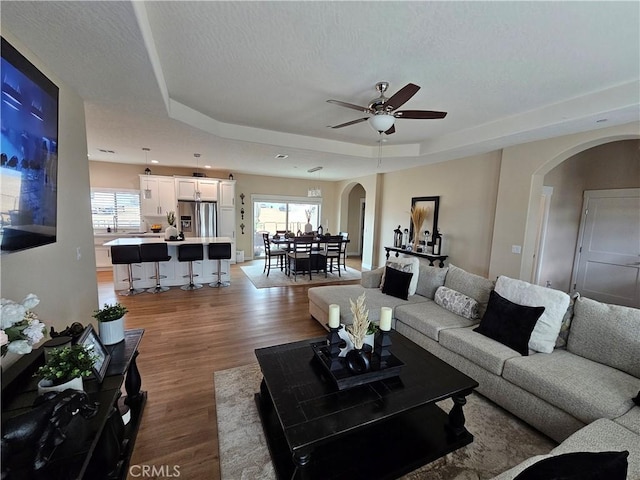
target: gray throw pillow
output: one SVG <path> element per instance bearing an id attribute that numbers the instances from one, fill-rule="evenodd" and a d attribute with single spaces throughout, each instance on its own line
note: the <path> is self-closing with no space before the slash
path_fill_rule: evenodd
<path id="1" fill-rule="evenodd" d="M 418 281 L 416 289 L 416 294 L 420 295 L 433 300 L 435 296 L 436 291 L 439 287 L 444 285 L 448 270 L 448 267 L 442 268 L 425 265 L 423 262 L 420 261 Z"/>
<path id="2" fill-rule="evenodd" d="M 437 289 L 434 299 L 435 303 L 449 311 L 456 314 L 469 319 L 474 320 L 479 318 L 479 305 L 477 301 L 461 293 L 443 286 L 442 286 Z"/>

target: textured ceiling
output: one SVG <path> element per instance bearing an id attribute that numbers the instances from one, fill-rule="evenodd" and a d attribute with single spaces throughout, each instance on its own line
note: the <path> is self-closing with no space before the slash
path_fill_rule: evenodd
<path id="1" fill-rule="evenodd" d="M 639 120 L 640 97 L 640 4 L 636 2 L 228 2 L 197 1 L 121 2 L 14 2 L 2 0 L 2 30 L 8 30 L 46 63 L 53 72 L 85 99 L 89 153 L 92 160 L 144 164 L 143 146 L 151 148 L 151 157 L 168 166 L 195 166 L 193 152 L 202 153 L 201 162 L 226 171 L 308 178 L 307 169 L 320 164 L 324 169 L 312 178 L 340 179 L 400 169 L 487 151 L 513 144 Z M 423 87 L 402 108 L 448 111 L 443 120 L 396 119 L 396 132 L 378 149 L 378 135 L 366 122 L 340 129 L 326 127 L 363 117 L 363 113 L 326 103 L 329 98 L 365 106 L 377 95 L 374 86 L 378 81 L 390 82 L 388 97 L 410 82 Z M 286 160 L 275 160 L 277 152 L 290 155 Z M 115 150 L 116 154 L 103 154 L 99 149 Z"/>

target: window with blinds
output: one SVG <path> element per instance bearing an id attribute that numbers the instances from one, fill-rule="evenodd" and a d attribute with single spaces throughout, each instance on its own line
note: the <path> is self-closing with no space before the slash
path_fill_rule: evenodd
<path id="1" fill-rule="evenodd" d="M 141 225 L 140 195 L 138 190 L 95 189 L 91 189 L 91 200 L 93 228 L 106 230 L 109 226 L 113 229 L 139 230 Z"/>

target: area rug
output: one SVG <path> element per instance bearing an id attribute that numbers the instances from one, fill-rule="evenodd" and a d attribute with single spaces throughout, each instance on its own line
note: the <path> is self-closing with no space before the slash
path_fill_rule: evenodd
<path id="1" fill-rule="evenodd" d="M 402 480 L 482 480 L 489 479 L 532 456 L 547 453 L 556 446 L 554 442 L 479 394 L 473 393 L 464 408 L 467 429 L 475 436 L 474 442 L 434 462 L 404 476 Z M 261 375 L 258 363 L 252 363 L 241 367 L 215 372 L 214 377 L 218 431 L 220 467 L 222 480 L 272 480 L 276 478 L 254 399 L 254 394 L 259 391 Z M 437 404 L 447 411 L 451 410 L 452 402 L 448 400 Z"/>
<path id="2" fill-rule="evenodd" d="M 342 270 L 339 276 L 335 267 L 333 273 L 329 272 L 325 278 L 324 272 L 318 273 L 312 272 L 312 278 L 310 281 L 308 274 L 304 275 L 298 274 L 295 281 L 293 275 L 289 277 L 282 271 L 277 268 L 272 267 L 268 278 L 264 272 L 264 262 L 254 262 L 252 264 L 240 267 L 243 272 L 258 289 L 275 287 L 292 286 L 302 286 L 326 284 L 330 283 L 357 280 L 361 280 L 361 272 L 348 266 L 346 272 Z"/>

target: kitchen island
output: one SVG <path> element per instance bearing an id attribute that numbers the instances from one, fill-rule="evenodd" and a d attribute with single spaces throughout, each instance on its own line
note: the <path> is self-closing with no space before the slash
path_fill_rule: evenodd
<path id="1" fill-rule="evenodd" d="M 132 238 L 120 238 L 104 243 L 104 246 L 140 245 L 154 243 L 165 243 L 168 247 L 168 254 L 172 257 L 170 261 L 160 263 L 160 275 L 167 277 L 161 279 L 161 285 L 166 286 L 181 286 L 188 282 L 188 262 L 178 262 L 178 246 L 182 244 L 203 244 L 203 261 L 193 261 L 193 270 L 196 283 L 206 284 L 218 281 L 218 261 L 208 259 L 207 253 L 208 245 L 212 243 L 230 244 L 233 248 L 233 240 L 229 237 L 187 237 L 183 240 L 177 241 L 166 241 L 161 238 L 134 237 Z M 132 265 L 133 277 L 140 279 L 133 282 L 136 288 L 150 288 L 155 286 L 155 268 L 154 263 L 138 263 Z M 116 290 L 128 290 L 128 272 L 127 265 L 113 265 L 113 282 Z M 221 281 L 230 281 L 230 260 L 221 260 L 220 264 L 222 269 Z"/>

